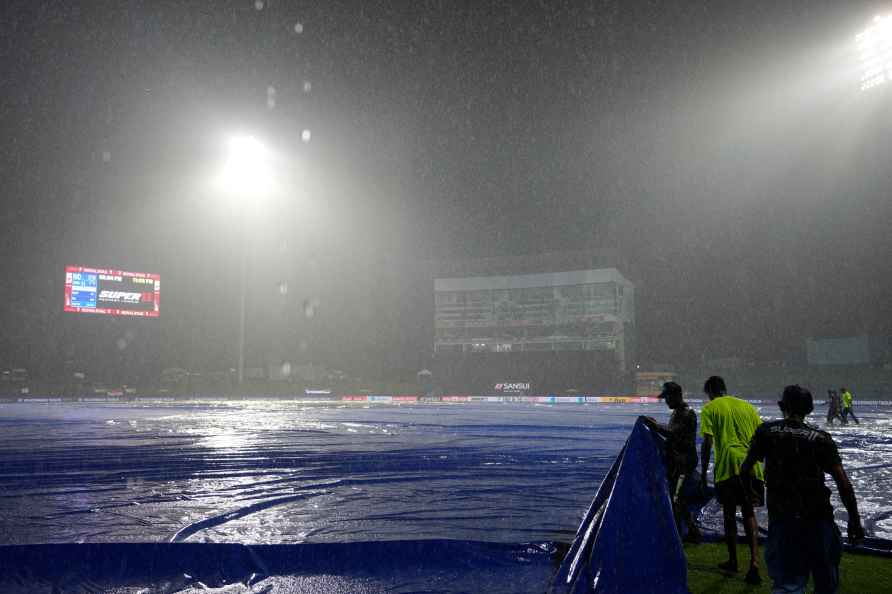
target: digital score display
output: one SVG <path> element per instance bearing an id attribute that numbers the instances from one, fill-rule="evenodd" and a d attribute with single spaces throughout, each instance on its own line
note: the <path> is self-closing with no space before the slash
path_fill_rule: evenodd
<path id="1" fill-rule="evenodd" d="M 64 312 L 89 313 L 122 316 L 149 317 L 158 317 L 160 313 L 160 275 L 156 274 L 74 266 L 67 266 L 65 270 L 65 295 Z"/>

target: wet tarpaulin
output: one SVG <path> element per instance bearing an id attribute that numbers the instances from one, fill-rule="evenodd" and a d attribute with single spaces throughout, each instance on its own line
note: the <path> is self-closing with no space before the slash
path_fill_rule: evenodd
<path id="1" fill-rule="evenodd" d="M 662 456 L 661 441 L 639 418 L 621 452 L 603 481 L 579 528 L 576 537 L 555 578 L 550 591 L 554 594 L 625 594 L 629 592 L 652 592 L 658 583 L 661 594 L 687 594 L 687 567 L 681 542 L 675 527 Z"/>
<path id="2" fill-rule="evenodd" d="M 213 543 L 119 543 L 16 545 L 0 547 L 0 592 L 8 594 L 124 592 L 181 593 L 195 592 L 289 594 L 387 593 L 432 592 L 481 592 L 509 594 L 544 591 L 553 572 L 555 547 L 544 544 L 521 545 L 449 540 L 422 540 L 284 545 L 252 545 Z"/>

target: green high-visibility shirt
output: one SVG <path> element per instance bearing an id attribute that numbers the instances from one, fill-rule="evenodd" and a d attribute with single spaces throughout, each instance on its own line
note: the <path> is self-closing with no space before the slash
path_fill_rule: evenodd
<path id="1" fill-rule="evenodd" d="M 843 405 L 844 408 L 852 408 L 853 397 L 850 391 L 847 390 L 842 393 Z"/>
<path id="2" fill-rule="evenodd" d="M 740 474 L 740 467 L 746 457 L 749 446 L 755 431 L 762 422 L 755 408 L 746 401 L 729 395 L 725 395 L 714 399 L 704 406 L 700 415 L 700 435 L 712 437 L 715 453 L 714 478 L 715 484 Z M 765 481 L 761 462 L 754 465 L 753 474 L 757 479 Z"/>

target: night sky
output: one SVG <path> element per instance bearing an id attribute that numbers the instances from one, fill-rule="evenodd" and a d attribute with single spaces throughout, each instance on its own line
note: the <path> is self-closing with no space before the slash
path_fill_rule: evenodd
<path id="1" fill-rule="evenodd" d="M 162 344 L 161 365 L 217 369 L 233 365 L 240 250 L 250 253 L 249 359 L 259 360 L 269 347 L 285 360 L 320 362 L 373 374 L 421 365 L 430 340 L 430 294 L 418 284 L 425 261 L 608 248 L 620 250 L 637 285 L 640 359 L 686 366 L 713 357 L 738 356 L 763 362 L 796 359 L 808 337 L 892 333 L 891 89 L 860 93 L 853 36 L 889 4 L 830 0 L 522 2 L 246 1 L 40 2 L 11 0 L 0 9 L 0 168 L 3 208 L 0 363 L 52 374 L 96 344 L 129 331 Z M 73 320 L 61 313 L 63 270 L 67 263 L 162 273 L 162 319 L 153 326 L 110 320 Z M 284 195 L 241 214 L 206 187 L 228 134 L 248 130 L 275 148 L 286 184 Z"/>

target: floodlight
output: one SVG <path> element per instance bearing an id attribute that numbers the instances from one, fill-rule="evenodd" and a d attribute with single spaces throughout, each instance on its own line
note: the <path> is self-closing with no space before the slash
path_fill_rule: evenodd
<path id="1" fill-rule="evenodd" d="M 232 136 L 227 143 L 227 155 L 218 181 L 224 191 L 237 195 L 243 199 L 253 196 L 262 195 L 271 191 L 273 184 L 272 156 L 267 147 L 253 136 Z"/>
<path id="2" fill-rule="evenodd" d="M 874 17 L 871 25 L 861 33 L 856 36 L 856 42 L 861 70 L 861 90 L 867 90 L 892 81 L 892 15 Z"/>

